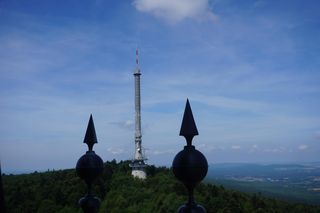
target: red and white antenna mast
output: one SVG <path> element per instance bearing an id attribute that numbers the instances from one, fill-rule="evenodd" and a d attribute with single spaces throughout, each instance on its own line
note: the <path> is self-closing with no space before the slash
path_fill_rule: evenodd
<path id="1" fill-rule="evenodd" d="M 139 55 L 138 48 L 136 48 L 136 65 L 139 66 Z"/>

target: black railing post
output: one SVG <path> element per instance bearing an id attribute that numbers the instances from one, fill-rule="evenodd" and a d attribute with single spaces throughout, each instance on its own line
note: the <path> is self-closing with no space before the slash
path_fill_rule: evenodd
<path id="1" fill-rule="evenodd" d="M 198 131 L 195 123 L 190 105 L 189 100 L 187 100 L 182 123 L 180 131 L 180 136 L 184 136 L 186 140 L 187 144 L 182 151 L 179 152 L 175 157 L 172 164 L 173 172 L 176 178 L 182 182 L 186 187 L 188 191 L 188 202 L 180 207 L 178 211 L 180 213 L 204 213 L 206 212 L 205 208 L 195 202 L 193 192 L 196 185 L 206 176 L 208 169 L 208 164 L 205 156 L 192 145 L 192 140 L 195 135 L 198 135 Z"/>
<path id="2" fill-rule="evenodd" d="M 1 166 L 1 162 L 0 165 L 0 211 L 1 213 L 5 213 L 6 212 L 5 205 L 4 192 L 2 180 L 2 175 Z"/>
<path id="3" fill-rule="evenodd" d="M 102 173 L 103 169 L 103 162 L 101 158 L 97 155 L 95 153 L 92 149 L 94 144 L 97 143 L 97 139 L 93 121 L 91 114 L 90 117 L 84 140 L 84 141 L 88 146 L 88 150 L 78 161 L 76 166 L 76 170 L 77 174 L 80 178 L 84 180 L 87 185 L 87 194 L 79 200 L 79 204 L 85 213 L 95 213 L 98 211 L 100 204 L 100 199 L 96 197 L 92 194 L 92 184 L 95 179 Z"/>

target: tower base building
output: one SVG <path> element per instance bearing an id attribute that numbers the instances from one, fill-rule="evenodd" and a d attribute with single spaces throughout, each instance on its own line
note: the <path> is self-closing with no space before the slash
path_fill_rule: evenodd
<path id="1" fill-rule="evenodd" d="M 130 165 L 131 169 L 132 167 L 132 173 L 131 173 L 133 177 L 141 179 L 146 179 L 147 176 L 146 171 L 146 166 L 147 166 L 144 162 L 143 160 L 133 160 L 131 164 Z"/>

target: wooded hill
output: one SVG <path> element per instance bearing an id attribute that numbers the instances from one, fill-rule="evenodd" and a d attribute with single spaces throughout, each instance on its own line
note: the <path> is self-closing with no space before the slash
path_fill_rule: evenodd
<path id="1" fill-rule="evenodd" d="M 148 178 L 144 181 L 132 178 L 129 166 L 129 161 L 122 161 L 118 163 L 115 160 L 104 164 L 104 172 L 94 184 L 93 193 L 101 199 L 100 212 L 119 213 L 165 213 L 176 212 L 179 206 L 187 201 L 186 191 L 183 185 L 175 179 L 170 169 L 152 166 L 148 166 Z M 82 180 L 77 177 L 74 169 L 69 169 L 59 171 L 35 172 L 31 174 L 13 175 L 3 175 L 3 180 L 6 206 L 7 212 L 22 213 L 20 212 L 60 213 L 83 212 L 78 206 L 78 201 L 86 192 L 86 187 Z M 203 205 L 207 209 L 208 213 L 239 213 L 243 212 L 250 213 L 320 213 L 320 206 L 315 206 L 291 203 L 262 197 L 256 194 L 252 195 L 226 189 L 222 186 L 202 183 L 196 187 L 195 196 L 197 202 Z"/>

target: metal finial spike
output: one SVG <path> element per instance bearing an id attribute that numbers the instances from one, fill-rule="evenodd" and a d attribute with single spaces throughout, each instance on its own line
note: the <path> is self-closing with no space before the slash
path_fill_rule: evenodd
<path id="1" fill-rule="evenodd" d="M 195 123 L 190 105 L 188 98 L 186 104 L 186 105 L 184 113 L 180 131 L 180 136 L 184 136 L 186 138 L 188 147 L 189 146 L 191 146 L 192 140 L 194 136 L 199 134 Z"/>
<path id="2" fill-rule="evenodd" d="M 91 113 L 87 128 L 86 133 L 84 139 L 84 143 L 86 143 L 88 145 L 89 151 L 92 151 L 93 145 L 96 143 L 98 143 L 97 140 L 94 124 L 92 116 L 92 115 Z"/>

